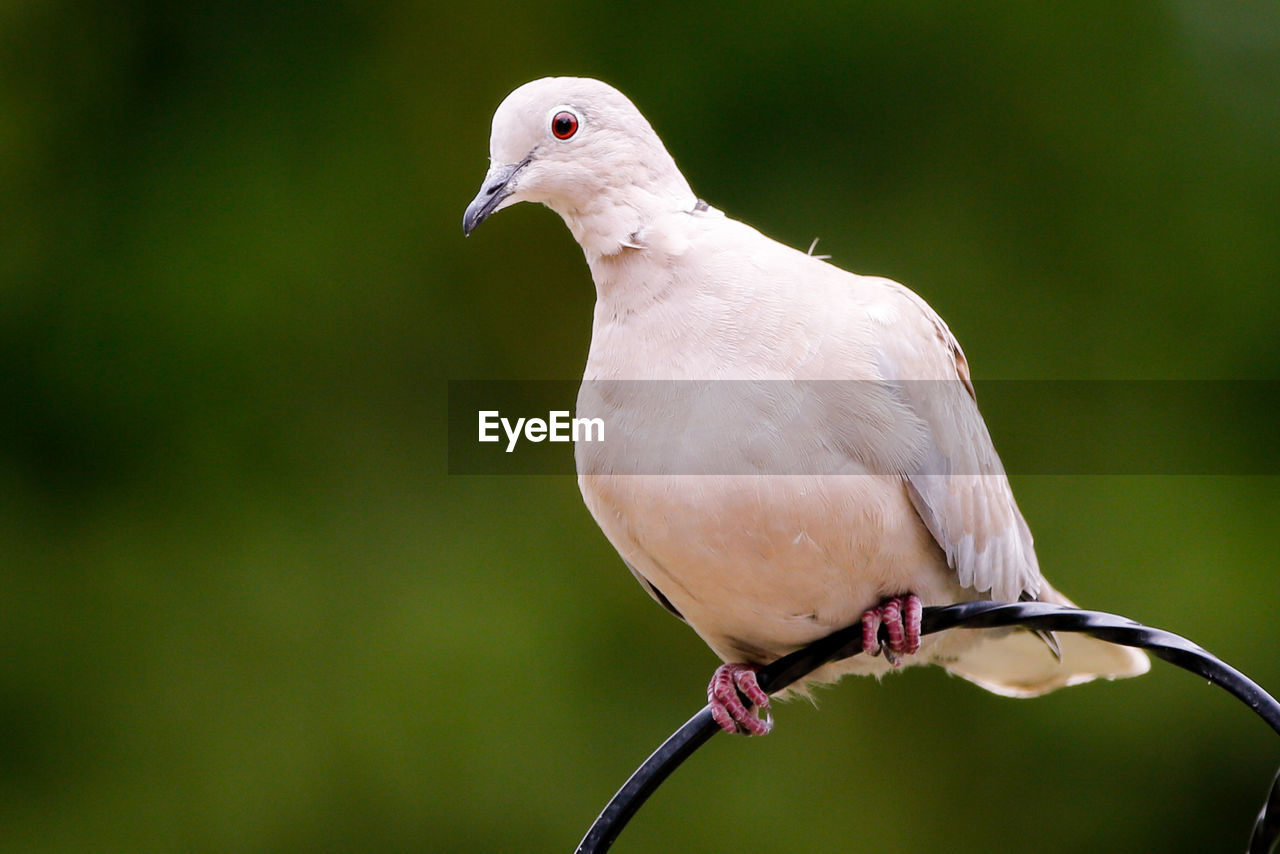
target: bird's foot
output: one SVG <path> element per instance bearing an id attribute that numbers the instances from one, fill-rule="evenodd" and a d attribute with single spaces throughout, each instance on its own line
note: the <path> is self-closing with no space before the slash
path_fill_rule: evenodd
<path id="1" fill-rule="evenodd" d="M 714 720 L 726 732 L 753 735 L 766 735 L 772 730 L 773 722 L 769 709 L 769 698 L 757 682 L 756 673 L 758 667 L 746 664 L 735 663 L 721 665 L 715 672 L 708 687 L 708 701 Z M 765 718 L 757 717 L 756 709 L 765 710 Z M 743 702 L 743 696 L 752 705 Z"/>
<path id="2" fill-rule="evenodd" d="M 920 646 L 922 611 L 922 601 L 914 594 L 889 598 L 876 607 L 868 610 L 862 616 L 863 653 L 874 656 L 882 654 L 895 667 L 900 665 L 902 656 L 916 653 Z"/>

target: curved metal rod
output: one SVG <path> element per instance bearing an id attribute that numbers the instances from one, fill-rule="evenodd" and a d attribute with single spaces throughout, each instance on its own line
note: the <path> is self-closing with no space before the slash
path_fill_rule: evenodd
<path id="1" fill-rule="evenodd" d="M 922 635 L 955 628 L 979 629 L 1018 626 L 1036 630 L 1084 633 L 1112 643 L 1145 649 L 1162 659 L 1205 678 L 1237 697 L 1280 735 L 1280 703 L 1243 674 L 1182 636 L 1146 626 L 1118 615 L 1035 602 L 1001 603 L 978 601 L 923 609 Z M 577 847 L 576 854 L 604 854 L 641 806 L 678 766 L 720 730 L 705 706 L 652 753 L 611 799 Z M 776 693 L 826 663 L 859 654 L 863 642 L 860 623 L 827 636 L 760 669 L 756 678 L 767 693 Z M 1279 771 L 1254 826 L 1247 854 L 1270 854 L 1280 839 L 1280 775 Z"/>

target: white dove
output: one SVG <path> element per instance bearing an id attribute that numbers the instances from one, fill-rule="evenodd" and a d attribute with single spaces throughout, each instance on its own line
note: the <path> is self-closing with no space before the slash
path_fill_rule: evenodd
<path id="1" fill-rule="evenodd" d="M 1071 604 L 1041 576 L 1032 540 L 976 404 L 965 356 L 944 322 L 917 294 L 889 279 L 853 274 L 772 240 L 699 200 L 647 120 L 623 94 L 596 79 L 544 78 L 519 87 L 502 102 L 492 119 L 491 166 L 463 221 L 467 235 L 493 212 L 520 201 L 541 202 L 561 216 L 584 252 L 597 290 L 592 336 L 578 405 L 607 424 L 610 442 L 577 444 L 579 483 L 585 505 L 649 594 L 692 626 L 722 660 L 707 693 L 716 720 L 725 731 L 765 734 L 773 724 L 755 674 L 762 665 L 861 618 L 865 653 L 820 669 L 809 681 L 831 681 L 848 672 L 881 674 L 902 663 L 933 662 L 997 694 L 1028 697 L 1092 679 L 1137 676 L 1150 668 L 1145 654 L 1073 633 L 1057 639 L 1024 631 L 955 631 L 920 639 L 921 605 L 991 598 Z M 646 381 L 645 392 L 620 392 L 614 381 Z M 693 432 L 684 444 L 657 439 L 687 428 Z M 728 382 L 749 380 L 747 393 Z M 698 405 L 703 392 L 716 403 Z"/>

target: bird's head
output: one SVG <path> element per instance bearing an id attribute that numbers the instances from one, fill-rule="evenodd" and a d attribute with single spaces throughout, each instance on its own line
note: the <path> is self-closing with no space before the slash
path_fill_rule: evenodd
<path id="1" fill-rule="evenodd" d="M 561 215 L 585 250 L 611 254 L 627 244 L 628 239 L 660 212 L 690 208 L 697 201 L 678 168 L 647 120 L 621 92 L 599 81 L 585 78 L 542 78 L 515 89 L 499 106 L 493 118 L 490 146 L 491 165 L 480 190 L 464 214 L 463 228 L 468 235 L 493 212 L 521 201 L 541 202 Z"/>

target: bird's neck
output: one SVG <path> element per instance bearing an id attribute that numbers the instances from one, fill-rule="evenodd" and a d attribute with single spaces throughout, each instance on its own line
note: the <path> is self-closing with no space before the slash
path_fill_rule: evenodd
<path id="1" fill-rule="evenodd" d="M 678 269 L 688 271 L 688 251 L 710 209 L 691 195 L 689 200 L 666 204 L 663 209 L 630 208 L 618 213 L 622 216 L 611 222 L 609 218 L 566 220 L 583 250 L 596 287 L 598 303 L 621 315 L 642 311 L 670 297 L 676 284 L 672 273 Z M 598 227 L 602 225 L 614 225 L 617 230 L 611 232 Z"/>
<path id="2" fill-rule="evenodd" d="M 584 199 L 567 202 L 547 201 L 548 206 L 560 214 L 593 267 L 597 259 L 645 248 L 645 234 L 655 221 L 674 212 L 691 210 L 699 202 L 681 175 L 677 171 L 667 180 L 649 187 L 631 186 L 596 192 Z"/>
<path id="3" fill-rule="evenodd" d="M 716 371 L 700 357 L 706 350 L 718 348 L 717 330 L 733 327 L 729 318 L 719 324 L 720 312 L 738 310 L 711 286 L 713 277 L 700 267 L 701 253 L 696 251 L 709 225 L 724 216 L 703 205 L 699 209 L 674 211 L 655 218 L 639 236 L 643 247 L 605 255 L 586 253 L 596 290 L 592 337 L 586 373 L 589 378 L 667 379 L 714 376 Z"/>

